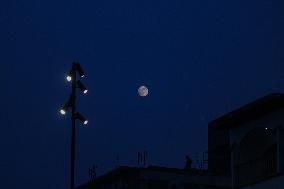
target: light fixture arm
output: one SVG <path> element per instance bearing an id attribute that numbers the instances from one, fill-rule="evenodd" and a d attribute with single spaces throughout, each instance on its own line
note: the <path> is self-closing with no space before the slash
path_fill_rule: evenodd
<path id="1" fill-rule="evenodd" d="M 76 95 L 77 81 L 75 67 L 73 62 L 72 68 L 73 72 L 72 77 L 73 77 L 72 82 L 71 103 L 72 113 L 71 119 L 72 123 L 71 134 L 71 160 L 70 164 L 71 162 L 70 179 L 71 177 L 70 184 L 70 189 L 74 189 L 75 187 L 75 167 L 76 149 Z"/>

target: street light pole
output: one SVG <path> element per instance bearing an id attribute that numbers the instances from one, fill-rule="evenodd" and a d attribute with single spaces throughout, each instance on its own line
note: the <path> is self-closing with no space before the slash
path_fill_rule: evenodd
<path id="1" fill-rule="evenodd" d="M 61 114 L 64 115 L 67 113 L 68 109 L 71 109 L 71 114 L 72 112 L 71 119 L 72 124 L 71 127 L 71 141 L 70 156 L 71 154 L 70 163 L 70 189 L 74 189 L 75 187 L 75 173 L 76 168 L 75 164 L 76 156 L 76 120 L 79 119 L 84 125 L 88 125 L 88 120 L 83 117 L 80 113 L 76 111 L 76 97 L 77 99 L 76 93 L 76 89 L 78 88 L 83 92 L 81 93 L 86 94 L 88 91 L 84 84 L 79 80 L 77 82 L 77 71 L 81 77 L 81 78 L 85 77 L 84 72 L 79 63 L 76 62 L 72 64 L 71 72 L 70 70 L 69 74 L 66 78 L 68 82 L 72 82 L 72 89 L 70 97 L 68 101 L 63 107 L 60 111 Z"/>
<path id="2" fill-rule="evenodd" d="M 72 91 L 71 95 L 72 103 L 72 114 L 71 119 L 72 123 L 71 134 L 71 150 L 70 169 L 71 167 L 70 174 L 70 189 L 74 189 L 75 187 L 75 168 L 76 150 L 76 115 L 75 117 L 76 111 L 76 90 L 77 86 L 76 84 L 77 80 L 75 68 L 74 64 L 73 62 L 72 69 L 73 78 L 72 81 Z"/>

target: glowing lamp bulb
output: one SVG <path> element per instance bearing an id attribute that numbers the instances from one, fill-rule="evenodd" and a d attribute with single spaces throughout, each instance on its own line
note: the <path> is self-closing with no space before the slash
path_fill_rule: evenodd
<path id="1" fill-rule="evenodd" d="M 89 91 L 86 89 L 82 92 L 85 94 Z"/>
<path id="2" fill-rule="evenodd" d="M 87 125 L 88 124 L 88 120 L 85 120 L 84 123 L 84 125 Z"/>
<path id="3" fill-rule="evenodd" d="M 72 79 L 72 78 L 69 74 L 66 78 L 66 79 L 69 83 Z"/>
<path id="4" fill-rule="evenodd" d="M 67 114 L 66 113 L 66 111 L 62 109 L 61 108 L 60 113 L 63 115 Z"/>

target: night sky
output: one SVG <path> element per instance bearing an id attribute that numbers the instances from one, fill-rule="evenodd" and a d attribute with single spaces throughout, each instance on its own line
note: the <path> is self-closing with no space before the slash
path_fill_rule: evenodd
<path id="1" fill-rule="evenodd" d="M 219 116 L 271 92 L 284 92 L 284 51 L 283 6 L 276 0 L 235 1 L 221 0 L 106 0 L 102 1 L 8 0 L 1 0 L 0 5 L 0 63 L 1 67 L 0 136 L 0 188 L 65 189 L 69 187 L 70 114 L 65 117 L 59 114 L 59 110 L 68 98 L 70 91 L 70 85 L 65 79 L 73 61 L 79 61 L 86 72 L 86 77 L 83 81 L 89 89 L 89 95 L 78 95 L 78 110 L 90 120 L 88 127 L 77 124 L 77 185 L 88 181 L 88 169 L 94 164 L 98 165 L 98 174 L 102 174 L 120 165 L 136 166 L 138 151 L 149 150 L 148 164 L 181 168 L 185 165 L 184 155 L 207 151 L 207 123 Z M 142 98 L 136 93 L 139 85 L 146 85 L 149 89 L 149 96 Z"/>

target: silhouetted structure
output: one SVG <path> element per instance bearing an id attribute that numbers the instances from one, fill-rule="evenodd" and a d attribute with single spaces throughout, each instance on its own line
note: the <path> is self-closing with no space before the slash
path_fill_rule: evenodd
<path id="1" fill-rule="evenodd" d="M 219 118 L 209 123 L 209 138 L 208 143 L 209 151 L 208 155 L 209 165 L 209 171 L 224 175 L 232 175 L 232 188 L 242 188 L 246 189 L 253 188 L 263 188 L 283 189 L 284 183 L 284 102 L 284 94 L 270 94 Z"/>
<path id="2" fill-rule="evenodd" d="M 219 118 L 209 123 L 208 132 L 208 152 L 203 154 L 203 160 L 208 166 L 208 170 L 196 169 L 192 168 L 192 161 L 190 157 L 186 156 L 187 161 L 185 169 L 176 169 L 152 166 L 146 167 L 121 167 L 86 184 L 78 188 L 79 189 L 166 189 L 223 189 L 227 188 L 240 189 L 283 189 L 284 183 L 284 94 L 270 94 Z"/>
<path id="3" fill-rule="evenodd" d="M 186 158 L 186 162 L 185 169 L 191 169 L 192 167 L 192 160 L 188 155 L 184 158 Z"/>
<path id="4" fill-rule="evenodd" d="M 93 165 L 92 168 L 89 168 L 89 179 L 92 180 L 96 179 L 97 175 L 96 170 L 97 166 Z"/>
<path id="5" fill-rule="evenodd" d="M 229 189 L 230 185 L 230 177 L 216 177 L 215 175 L 211 175 L 206 171 L 195 169 L 183 169 L 169 168 L 153 166 L 150 166 L 146 168 L 130 167 L 120 167 L 107 174 L 102 176 L 97 179 L 79 187 L 76 189 L 197 189 L 201 188 L 212 189 Z"/>
<path id="6" fill-rule="evenodd" d="M 70 96 L 68 102 L 64 105 L 60 111 L 61 115 L 65 115 L 70 108 L 71 110 L 71 146 L 70 153 L 71 151 L 70 158 L 70 189 L 74 189 L 75 187 L 75 176 L 76 168 L 75 164 L 76 156 L 76 120 L 80 120 L 84 125 L 88 124 L 88 120 L 76 110 L 76 98 L 77 100 L 76 89 L 79 88 L 85 95 L 88 91 L 84 84 L 79 80 L 77 76 L 77 72 L 78 72 L 81 78 L 85 77 L 85 74 L 81 66 L 78 62 L 74 62 L 70 71 L 66 78 L 66 80 L 72 84 L 72 88 Z"/>
<path id="7" fill-rule="evenodd" d="M 146 166 L 147 162 L 148 155 L 148 151 L 143 151 L 145 152 L 138 152 L 137 157 L 137 162 L 138 166 Z"/>

